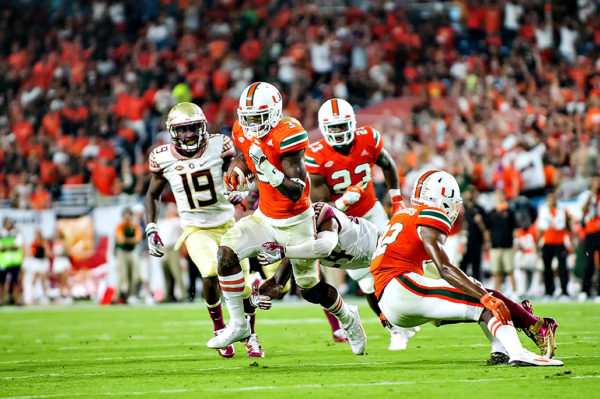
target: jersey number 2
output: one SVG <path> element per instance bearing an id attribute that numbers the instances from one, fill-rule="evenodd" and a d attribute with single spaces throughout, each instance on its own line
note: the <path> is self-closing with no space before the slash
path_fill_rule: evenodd
<path id="1" fill-rule="evenodd" d="M 385 232 L 381 237 L 374 257 L 376 257 L 385 254 L 388 245 L 396 241 L 396 240 L 403 229 L 403 224 L 399 222 L 389 226 Z"/>
<path id="2" fill-rule="evenodd" d="M 344 193 L 347 188 L 352 184 L 352 179 L 350 171 L 346 169 L 342 169 L 334 172 L 331 175 L 331 179 L 342 179 L 342 181 L 333 185 L 332 188 L 334 193 L 339 194 Z M 371 179 L 371 168 L 369 163 L 364 163 L 356 166 L 354 170 L 354 174 L 359 174 L 364 173 L 362 180 L 364 187 Z"/>
<path id="3" fill-rule="evenodd" d="M 191 210 L 212 205 L 217 202 L 217 197 L 213 179 L 210 170 L 203 170 L 191 173 L 181 174 L 182 181 L 189 205 Z M 209 191 L 210 198 L 202 200 L 198 200 L 194 198 L 198 193 Z M 190 186 L 190 179 L 192 184 Z"/>

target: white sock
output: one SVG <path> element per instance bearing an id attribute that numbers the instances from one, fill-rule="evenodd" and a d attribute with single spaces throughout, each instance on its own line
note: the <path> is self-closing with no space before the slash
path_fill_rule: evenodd
<path id="1" fill-rule="evenodd" d="M 512 322 L 507 325 L 502 325 L 499 320 L 493 317 L 488 321 L 487 327 L 494 337 L 498 339 L 504 347 L 508 353 L 510 357 L 516 356 L 524 351 L 523 347 L 519 340 L 517 333 Z"/>
<path id="2" fill-rule="evenodd" d="M 247 322 L 244 313 L 243 298 L 243 294 L 245 286 L 244 274 L 241 271 L 231 276 L 218 276 L 221 289 L 230 317 L 230 325 L 238 327 L 245 326 Z"/>
<path id="3" fill-rule="evenodd" d="M 352 321 L 352 317 L 349 311 L 347 306 L 338 292 L 338 296 L 334 304 L 330 308 L 326 308 L 328 311 L 338 318 L 342 325 L 348 325 Z"/>
<path id="4" fill-rule="evenodd" d="M 500 341 L 500 340 L 493 336 L 487 326 L 487 323 L 481 321 L 478 323 L 491 344 L 491 353 L 498 352 L 500 352 L 506 354 L 507 352 L 505 348 Z"/>

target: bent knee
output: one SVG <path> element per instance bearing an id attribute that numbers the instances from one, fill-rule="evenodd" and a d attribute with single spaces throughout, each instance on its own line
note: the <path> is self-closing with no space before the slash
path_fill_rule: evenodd
<path id="1" fill-rule="evenodd" d="M 310 276 L 306 276 L 308 277 L 298 277 L 295 279 L 296 283 L 300 288 L 304 290 L 308 290 L 312 288 L 318 284 L 319 282 L 318 278 Z"/>

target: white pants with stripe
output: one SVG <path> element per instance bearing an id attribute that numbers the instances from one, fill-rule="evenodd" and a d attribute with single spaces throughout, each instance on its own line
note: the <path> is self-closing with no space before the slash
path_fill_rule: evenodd
<path id="1" fill-rule="evenodd" d="M 414 327 L 431 321 L 452 320 L 466 320 L 478 321 L 484 308 L 477 299 L 471 297 L 450 285 L 447 281 L 440 279 L 434 279 L 414 273 L 408 273 L 390 280 L 379 300 L 379 307 L 389 322 L 402 327 Z"/>
<path id="2" fill-rule="evenodd" d="M 221 241 L 221 245 L 231 248 L 236 254 L 240 261 L 259 254 L 262 244 L 273 241 L 283 246 L 297 244 L 314 239 L 316 233 L 314 222 L 314 209 L 310 206 L 307 210 L 295 216 L 285 219 L 275 219 L 265 216 L 260 209 L 236 222 L 234 226 L 225 233 Z M 311 288 L 319 282 L 319 265 L 317 259 L 290 259 L 293 269 L 293 275 L 298 286 L 306 289 Z"/>

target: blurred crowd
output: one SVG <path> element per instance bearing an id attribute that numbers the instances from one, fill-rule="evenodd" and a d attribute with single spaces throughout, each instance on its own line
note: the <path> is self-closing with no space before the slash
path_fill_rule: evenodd
<path id="1" fill-rule="evenodd" d="M 432 165 L 446 168 L 482 191 L 503 188 L 511 199 L 520 193 L 539 194 L 541 188 L 561 185 L 567 197 L 582 191 L 598 168 L 600 129 L 600 22 L 597 1 L 465 1 L 400 4 L 392 1 L 309 1 L 299 4 L 289 1 L 97 0 L 37 2 L 24 0 L 5 3 L 0 15 L 0 194 L 5 205 L 44 210 L 60 197 L 63 184 L 92 183 L 102 196 L 143 194 L 147 180 L 146 154 L 149 147 L 165 139 L 163 115 L 175 102 L 191 100 L 201 105 L 213 130 L 227 132 L 234 120 L 237 98 L 245 86 L 256 79 L 276 83 L 285 95 L 285 114 L 299 119 L 308 128 L 314 128 L 319 104 L 333 96 L 347 99 L 359 109 L 391 97 L 405 96 L 416 100 L 405 118 L 383 117 L 376 124 L 383 132 L 404 176 Z"/>
<path id="2" fill-rule="evenodd" d="M 284 95 L 284 114 L 299 119 L 307 129 L 315 129 L 317 110 L 323 101 L 334 96 L 347 99 L 358 110 L 394 97 L 410 99 L 410 109 L 385 114 L 372 123 L 386 138 L 386 147 L 396 160 L 407 194 L 414 179 L 426 168 L 443 168 L 457 176 L 462 188 L 485 193 L 500 189 L 512 205 L 522 196 L 536 200 L 551 192 L 559 199 L 576 197 L 588 191 L 600 167 L 600 13 L 598 0 L 561 1 L 521 0 L 422 2 L 310 0 L 305 2 L 254 0 L 111 0 L 51 1 L 15 0 L 4 2 L 0 14 L 0 196 L 3 205 L 25 209 L 46 209 L 59 199 L 66 184 L 92 183 L 100 197 L 127 196 L 134 200 L 145 194 L 149 176 L 146 154 L 155 144 L 168 141 L 163 118 L 171 106 L 180 101 L 192 101 L 203 107 L 212 131 L 230 132 L 240 92 L 252 81 L 261 80 L 277 84 Z M 586 231 L 582 228 L 579 242 L 583 245 Z M 581 211 L 575 224 L 584 222 Z"/>

